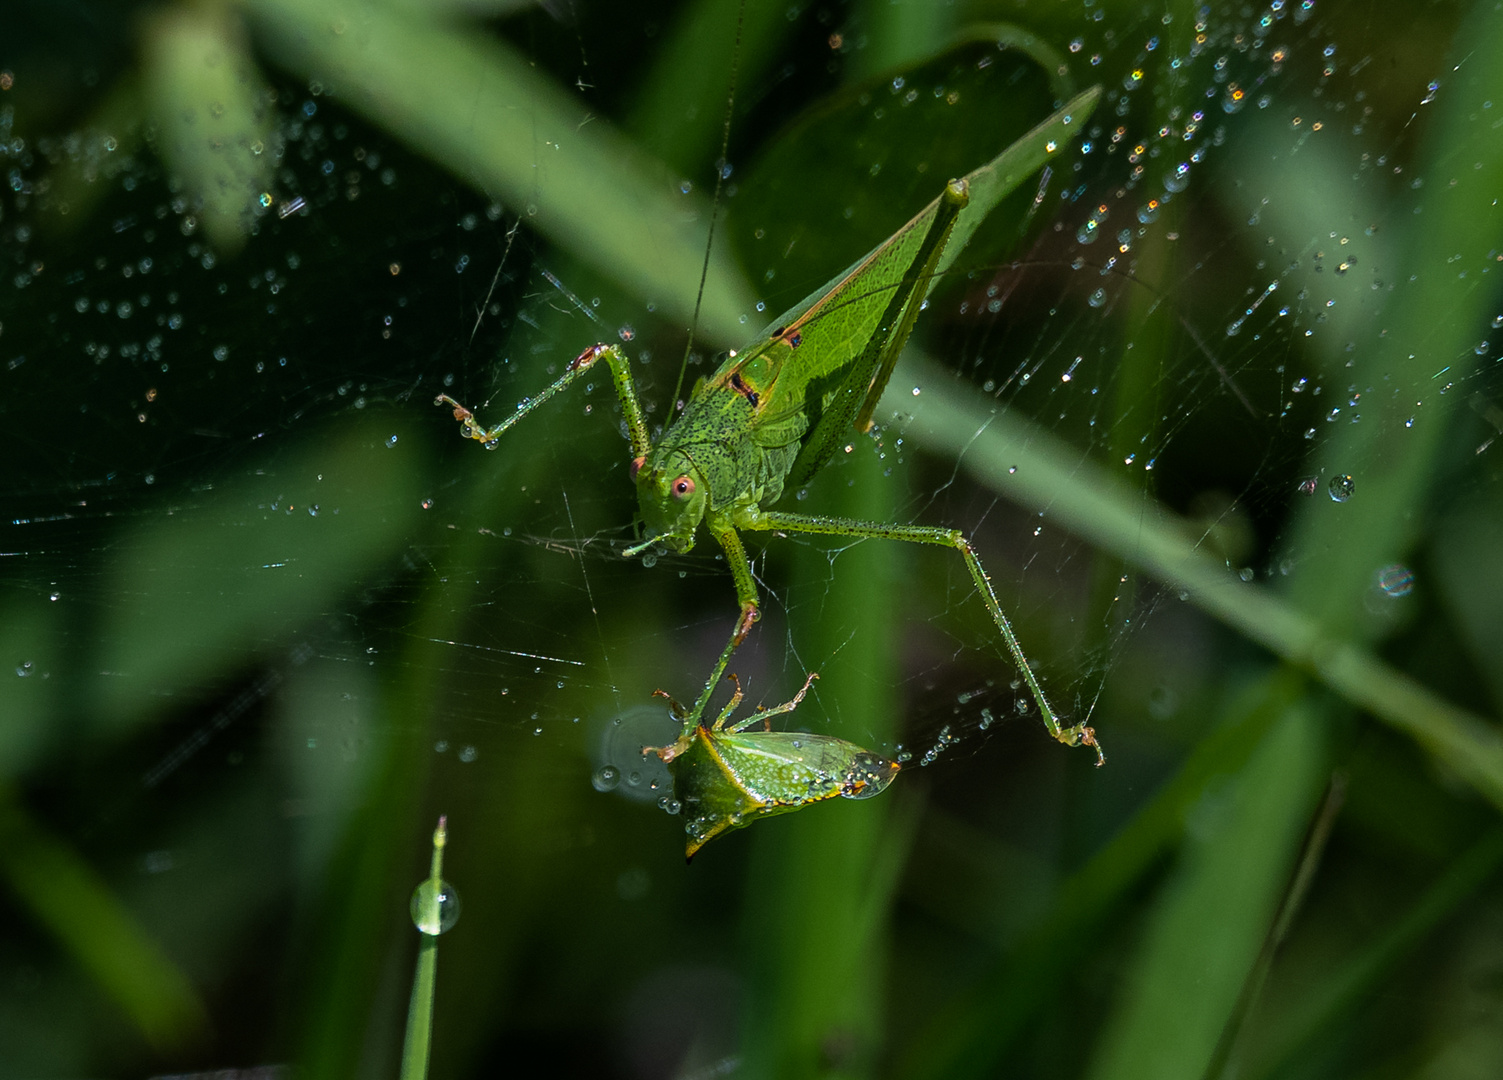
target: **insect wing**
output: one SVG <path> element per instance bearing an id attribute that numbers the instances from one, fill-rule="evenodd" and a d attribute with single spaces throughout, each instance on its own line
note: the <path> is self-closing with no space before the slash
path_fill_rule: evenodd
<path id="1" fill-rule="evenodd" d="M 866 428 L 923 301 L 995 206 L 1059 153 L 1083 127 L 1100 98 L 1100 88 L 1091 88 L 1074 98 L 987 163 L 967 174 L 958 187 L 967 195 L 958 210 L 948 188 L 875 249 L 775 320 L 768 334 L 723 364 L 710 383 L 717 384 L 736 378 L 773 398 L 768 412 L 778 416 L 790 409 L 808 408 L 812 415 L 804 450 L 790 475 L 790 485 L 799 486 L 821 468 L 835 448 L 846 440 L 849 425 Z"/>

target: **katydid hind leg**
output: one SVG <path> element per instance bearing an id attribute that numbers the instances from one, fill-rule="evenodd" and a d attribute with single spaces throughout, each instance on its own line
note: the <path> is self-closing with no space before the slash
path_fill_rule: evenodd
<path id="1" fill-rule="evenodd" d="M 1104 753 L 1093 729 L 1084 723 L 1065 727 L 1048 701 L 1041 684 L 1032 669 L 971 544 L 961 532 L 943 528 L 814 516 L 783 512 L 765 512 L 742 527 L 757 529 L 837 536 L 859 539 L 886 539 L 948 547 L 961 554 L 987 610 L 1022 677 L 1039 708 L 1046 727 L 1052 737 L 1068 746 L 1086 746 L 1095 750 L 1098 766 L 1105 763 Z"/>

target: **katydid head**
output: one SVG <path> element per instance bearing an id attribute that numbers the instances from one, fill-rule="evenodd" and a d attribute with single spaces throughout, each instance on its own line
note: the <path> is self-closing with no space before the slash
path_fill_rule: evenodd
<path id="1" fill-rule="evenodd" d="M 633 478 L 638 490 L 639 506 L 646 535 L 676 552 L 685 552 L 692 548 L 696 532 L 708 505 L 708 486 L 690 458 L 681 451 L 668 451 L 660 456 L 655 454 L 632 462 Z"/>

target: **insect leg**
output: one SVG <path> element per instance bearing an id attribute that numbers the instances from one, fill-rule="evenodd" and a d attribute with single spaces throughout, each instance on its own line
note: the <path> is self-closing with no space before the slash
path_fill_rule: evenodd
<path id="1" fill-rule="evenodd" d="M 857 538 L 886 539 L 945 546 L 958 551 L 964 559 L 977 588 L 1015 663 L 1039 707 L 1048 731 L 1055 739 L 1069 746 L 1086 745 L 1096 750 L 1099 765 L 1104 763 L 1104 755 L 1092 728 L 1082 723 L 1066 728 L 1061 725 L 1028 661 L 991 587 L 989 579 L 968 540 L 958 530 L 765 511 L 740 525 L 744 528 L 842 536 Z"/>
<path id="2" fill-rule="evenodd" d="M 434 404 L 447 404 L 453 408 L 455 418 L 463 424 L 464 436 L 490 446 L 503 434 L 526 415 L 565 389 L 599 360 L 604 358 L 611 371 L 617 394 L 627 425 L 634 459 L 645 456 L 652 447 L 644 414 L 637 396 L 628 360 L 616 345 L 597 345 L 585 350 L 569 363 L 564 374 L 537 395 L 520 403 L 514 413 L 492 428 L 486 428 L 477 421 L 471 411 L 447 395 L 438 395 Z"/>
<path id="3" fill-rule="evenodd" d="M 706 525 L 724 549 L 732 571 L 741 608 L 741 614 L 701 693 L 690 710 L 683 717 L 684 724 L 681 739 L 688 738 L 699 724 L 710 697 L 725 671 L 731 656 L 744 639 L 759 615 L 757 590 L 743 546 L 735 529 L 724 522 L 707 517 Z M 715 722 L 721 725 L 729 715 L 727 711 Z"/>
<path id="4" fill-rule="evenodd" d="M 758 723 L 766 723 L 772 716 L 793 711 L 804 699 L 813 681 L 819 677 L 817 672 L 811 672 L 799 692 L 789 701 L 775 707 L 757 710 L 754 714 L 742 720 L 728 729 L 730 733 L 738 733 Z"/>
<path id="5" fill-rule="evenodd" d="M 753 625 L 760 617 L 758 593 L 747 556 L 736 529 L 728 524 L 707 518 L 706 525 L 725 552 L 732 573 L 740 608 L 740 616 L 733 636 L 731 648 L 739 646 Z"/>
<path id="6" fill-rule="evenodd" d="M 712 725 L 712 729 L 717 731 L 723 728 L 727 720 L 739 706 L 743 698 L 743 692 L 737 674 L 733 673 L 728 676 L 734 688 L 732 697 Z"/>

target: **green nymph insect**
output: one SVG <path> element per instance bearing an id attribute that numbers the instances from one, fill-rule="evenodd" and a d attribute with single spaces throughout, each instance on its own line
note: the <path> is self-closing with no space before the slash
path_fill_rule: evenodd
<path id="1" fill-rule="evenodd" d="M 793 699 L 777 707 L 762 709 L 727 727 L 727 722 L 744 697 L 736 675 L 729 676 L 734 686 L 733 696 L 713 723 L 690 722 L 672 746 L 643 748 L 667 762 L 674 778 L 674 794 L 685 818 L 686 858 L 691 858 L 705 843 L 722 833 L 746 826 L 758 818 L 791 812 L 837 796 L 862 800 L 883 792 L 902 766 L 837 737 L 770 730 L 770 717 L 792 711 L 803 699 L 817 674 L 812 672 Z M 675 716 L 688 721 L 689 712 L 660 689 L 655 694 L 668 700 Z M 763 731 L 747 730 L 760 722 Z"/>
<path id="2" fill-rule="evenodd" d="M 507 430 L 603 360 L 610 369 L 631 444 L 631 475 L 637 489 L 645 540 L 625 550 L 631 557 L 659 544 L 678 553 L 691 549 L 701 523 L 725 550 L 741 610 L 734 628 L 696 704 L 684 713 L 680 743 L 691 744 L 701 731 L 726 740 L 723 718 L 706 730 L 699 722 L 732 654 L 759 616 L 758 593 L 740 535 L 745 530 L 898 540 L 949 547 L 961 554 L 989 613 L 1054 738 L 1069 746 L 1089 745 L 1105 761 L 1092 729 L 1083 723 L 1064 727 L 1044 694 L 969 542 L 958 530 L 818 516 L 772 509 L 785 492 L 802 488 L 846 443 L 852 428 L 865 433 L 928 293 L 997 202 L 1057 155 L 1091 112 L 1101 93 L 1094 87 L 1075 98 L 984 166 L 948 183 L 938 197 L 873 251 L 778 319 L 748 348 L 731 354 L 712 376 L 697 382 L 682 413 L 653 444 L 625 354 L 615 345 L 596 345 L 577 355 L 560 378 L 493 428 L 480 425 L 469 410 L 445 394 L 435 402 L 451 406 L 466 435 L 492 449 Z M 736 735 L 761 741 L 765 752 L 795 763 L 790 747 L 770 733 Z"/>

